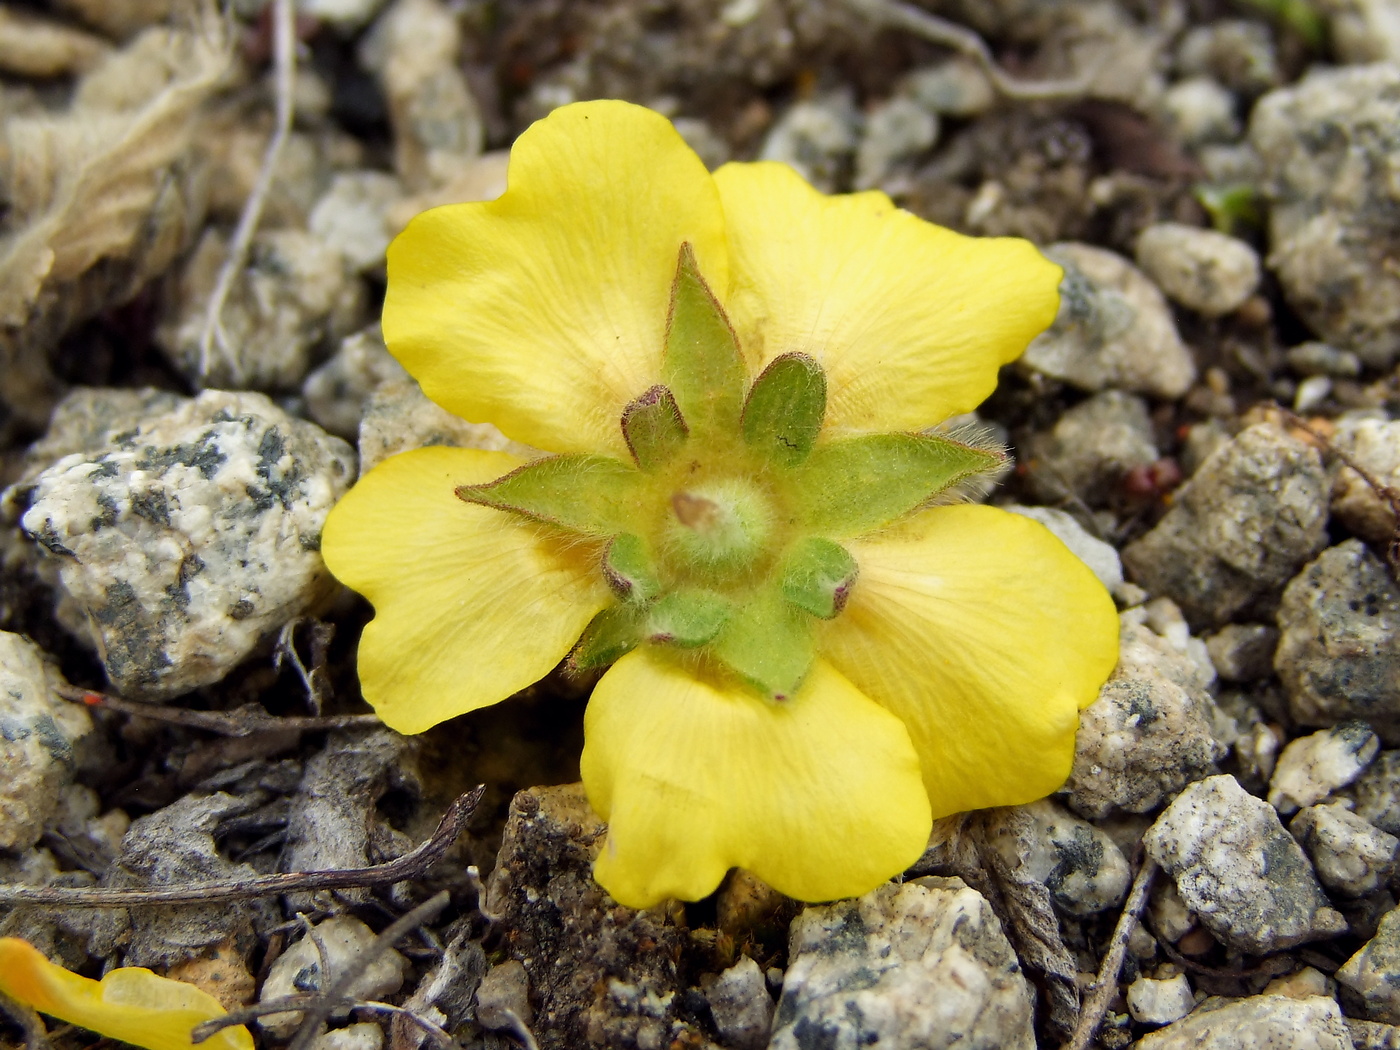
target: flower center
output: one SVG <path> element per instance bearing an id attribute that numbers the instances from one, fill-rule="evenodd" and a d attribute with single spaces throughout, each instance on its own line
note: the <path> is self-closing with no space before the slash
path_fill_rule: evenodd
<path id="1" fill-rule="evenodd" d="M 751 480 L 740 478 L 723 478 L 692 485 L 670 495 L 670 512 L 662 528 L 662 548 L 669 561 L 685 575 L 721 582 L 751 571 L 769 548 L 776 519 L 772 498 Z"/>

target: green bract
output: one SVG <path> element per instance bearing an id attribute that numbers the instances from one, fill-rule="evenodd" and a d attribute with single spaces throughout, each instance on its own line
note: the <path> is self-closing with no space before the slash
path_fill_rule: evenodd
<path id="1" fill-rule="evenodd" d="M 1005 455 L 933 434 L 896 433 L 838 437 L 823 433 L 827 378 L 814 358 L 797 352 L 776 356 L 745 390 L 746 369 L 735 333 L 685 245 L 681 253 L 673 285 L 660 384 L 639 393 L 624 409 L 619 423 L 633 462 L 597 455 L 557 455 L 528 464 L 491 483 L 457 487 L 458 497 L 584 537 L 606 538 L 599 567 L 617 601 L 597 615 L 569 657 L 574 669 L 603 667 L 641 644 L 672 647 L 721 666 L 776 700 L 792 697 L 813 665 L 816 622 L 839 616 L 859 576 L 857 561 L 839 542 L 880 529 L 921 508 L 954 485 L 1002 467 Z"/>

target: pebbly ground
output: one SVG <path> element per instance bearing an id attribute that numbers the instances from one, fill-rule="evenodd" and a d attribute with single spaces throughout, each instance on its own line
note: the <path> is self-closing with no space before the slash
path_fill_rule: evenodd
<path id="1" fill-rule="evenodd" d="M 298 0 L 294 117 L 250 250 L 227 290 L 221 340 L 204 340 L 207 309 L 276 120 L 272 16 L 261 0 L 232 0 L 232 22 L 179 0 L 37 0 L 0 7 L 0 558 L 0 885 L 160 887 L 385 862 L 424 841 L 452 797 L 481 781 L 487 794 L 470 829 L 430 871 L 394 884 L 162 908 L 0 907 L 0 935 L 18 934 L 81 973 L 141 964 L 196 982 L 232 1006 L 325 989 L 356 966 L 351 998 L 400 1006 L 467 1050 L 514 1046 L 819 1050 L 1065 1046 L 1083 1009 L 1105 1049 L 1400 1047 L 1400 591 L 1393 551 L 1400 450 L 1400 5 L 1394 0 L 1171 0 L 938 0 L 921 9 L 981 35 L 1000 67 L 990 72 L 909 8 L 882 0 Z M 610 900 L 587 874 L 602 831 L 574 782 L 587 684 L 554 675 L 515 699 L 409 740 L 362 720 L 351 655 L 369 609 L 330 580 L 317 552 L 323 516 L 359 473 L 394 452 L 430 443 L 509 448 L 501 434 L 437 410 L 385 351 L 375 326 L 387 240 L 424 206 L 499 194 L 510 139 L 556 104 L 618 96 L 665 111 L 705 160 L 784 159 L 828 192 L 880 187 L 917 214 L 973 234 L 1028 236 L 1065 267 L 1061 311 L 979 412 L 1019 461 L 991 500 L 1043 521 L 1094 569 L 1120 604 L 1120 666 L 1083 717 L 1072 776 L 1051 800 L 947 821 L 907 878 L 858 899 L 804 907 L 735 871 L 711 900 L 636 913 Z M 332 1012 L 319 1050 L 416 1050 L 429 1037 L 404 1015 L 364 1006 Z M 374 934 L 442 888 L 449 902 L 394 948 L 373 947 Z M 263 1046 L 293 1038 L 302 1017 L 283 1011 L 255 1025 Z M 1103 1005 L 1091 987 L 1113 944 L 1124 954 Z M 1141 923 L 1118 918 L 1154 868 Z"/>

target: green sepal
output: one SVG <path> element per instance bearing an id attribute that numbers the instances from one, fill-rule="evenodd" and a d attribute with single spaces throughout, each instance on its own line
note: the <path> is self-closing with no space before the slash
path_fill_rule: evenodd
<path id="1" fill-rule="evenodd" d="M 828 539 L 813 537 L 799 542 L 788 552 L 780 571 L 780 589 L 786 600 L 805 612 L 822 619 L 832 619 L 843 610 L 858 574 L 858 566 L 854 558 L 840 545 Z"/>
<path id="2" fill-rule="evenodd" d="M 787 601 L 777 588 L 762 590 L 735 613 L 708 651 L 749 684 L 774 700 L 784 700 L 793 697 L 810 670 L 815 657 L 812 619 Z"/>
<path id="3" fill-rule="evenodd" d="M 588 535 L 610 535 L 634 527 L 645 478 L 632 467 L 609 457 L 590 455 L 560 455 L 527 464 L 491 483 L 456 487 L 455 494 L 464 501 L 516 513 L 532 519 Z"/>
<path id="4" fill-rule="evenodd" d="M 815 443 L 823 422 L 826 405 L 826 379 L 820 365 L 807 354 L 787 353 L 776 358 L 767 365 L 750 390 L 742 412 L 742 433 L 747 444 L 764 455 L 769 461 L 785 466 L 794 466 L 805 460 Z"/>
<path id="5" fill-rule="evenodd" d="M 699 272 L 692 247 L 686 242 L 681 248 L 672 293 L 662 366 L 664 385 L 673 393 L 683 418 L 693 432 L 734 433 L 738 427 L 742 402 L 745 371 L 737 340 L 724 311 Z"/>
<path id="6" fill-rule="evenodd" d="M 594 617 L 568 657 L 568 669 L 576 671 L 591 669 L 610 665 L 637 646 L 643 639 L 642 611 L 624 603 L 605 608 Z"/>
<path id="7" fill-rule="evenodd" d="M 624 533 L 612 538 L 603 557 L 603 574 L 612 589 L 619 597 L 631 602 L 639 603 L 649 601 L 660 593 L 661 585 L 656 573 L 651 554 L 645 542 L 636 534 Z"/>
<path id="8" fill-rule="evenodd" d="M 793 490 L 797 513 L 808 530 L 837 538 L 857 536 L 889 524 L 922 505 L 950 486 L 1001 467 L 1007 461 L 1003 452 L 974 447 L 937 435 L 897 433 L 860 436 L 817 446 L 795 474 Z"/>
<path id="9" fill-rule="evenodd" d="M 644 471 L 651 472 L 668 463 L 686 443 L 689 431 L 674 396 L 665 386 L 656 385 L 629 403 L 622 412 L 621 425 L 628 448 L 637 464 Z"/>
<path id="10" fill-rule="evenodd" d="M 647 633 L 649 641 L 673 645 L 682 648 L 694 648 L 708 644 L 719 634 L 731 617 L 733 610 L 731 604 L 719 595 L 703 589 L 683 588 L 664 595 L 648 608 Z"/>

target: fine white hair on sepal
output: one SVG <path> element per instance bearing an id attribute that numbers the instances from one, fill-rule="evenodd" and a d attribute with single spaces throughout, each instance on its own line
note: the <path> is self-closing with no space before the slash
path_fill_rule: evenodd
<path id="1" fill-rule="evenodd" d="M 986 470 L 958 481 L 934 495 L 924 506 L 941 506 L 954 504 L 982 502 L 1008 474 L 1015 464 L 999 428 L 980 419 L 973 412 L 955 417 L 925 431 L 980 451 L 991 453 L 999 457 L 999 462 Z"/>

